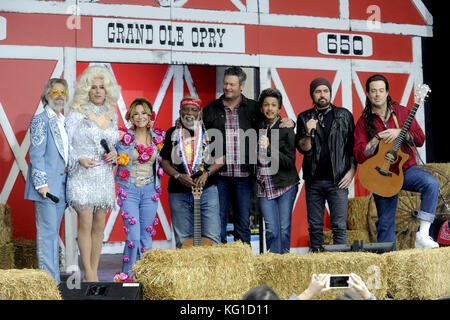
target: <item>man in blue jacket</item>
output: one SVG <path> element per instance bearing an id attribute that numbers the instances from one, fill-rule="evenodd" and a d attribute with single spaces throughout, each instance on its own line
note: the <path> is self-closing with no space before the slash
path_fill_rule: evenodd
<path id="1" fill-rule="evenodd" d="M 69 146 L 67 134 L 64 125 L 64 117 L 61 112 L 66 104 L 67 92 L 67 83 L 64 79 L 52 78 L 46 83 L 41 98 L 44 109 L 42 113 L 34 116 L 30 124 L 30 162 L 28 171 L 24 198 L 34 202 L 36 219 L 37 251 L 38 268 L 45 270 L 60 284 L 59 257 L 59 231 L 62 218 L 66 205 L 66 197 L 65 192 L 69 154 Z M 57 197 L 60 201 L 51 200 L 49 194 Z"/>

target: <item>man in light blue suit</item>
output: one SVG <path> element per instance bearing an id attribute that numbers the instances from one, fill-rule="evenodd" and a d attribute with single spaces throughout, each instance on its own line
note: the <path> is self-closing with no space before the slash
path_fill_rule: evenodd
<path id="1" fill-rule="evenodd" d="M 67 92 L 67 83 L 64 79 L 52 78 L 46 83 L 41 98 L 44 108 L 43 112 L 33 117 L 30 126 L 30 158 L 24 198 L 34 202 L 36 219 L 38 268 L 45 270 L 60 284 L 59 255 L 59 233 L 61 222 L 66 205 L 66 188 L 67 170 L 69 155 L 69 147 L 67 134 L 64 125 L 64 117 L 61 112 L 66 104 Z M 57 203 L 50 199 L 50 194 L 60 199 Z"/>

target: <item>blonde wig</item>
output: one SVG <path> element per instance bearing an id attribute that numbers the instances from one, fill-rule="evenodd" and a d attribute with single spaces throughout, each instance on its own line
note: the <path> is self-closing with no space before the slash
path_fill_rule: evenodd
<path id="1" fill-rule="evenodd" d="M 114 119 L 114 115 L 116 111 L 115 107 L 119 98 L 121 88 L 117 83 L 108 68 L 96 65 L 95 66 L 91 66 L 84 70 L 77 83 L 72 103 L 70 107 L 70 110 L 87 115 L 91 112 L 88 105 L 89 99 L 89 90 L 90 90 L 94 79 L 99 78 L 103 80 L 103 84 L 106 91 L 106 95 L 104 105 L 107 109 L 107 115 L 112 119 Z"/>

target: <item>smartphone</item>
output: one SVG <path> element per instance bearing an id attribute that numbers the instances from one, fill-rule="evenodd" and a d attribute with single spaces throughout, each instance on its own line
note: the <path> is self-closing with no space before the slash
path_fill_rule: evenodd
<path id="1" fill-rule="evenodd" d="M 350 275 L 346 274 L 342 274 L 344 275 L 329 275 L 327 279 L 326 287 L 330 289 L 347 288 L 351 287 L 352 286 L 348 284 L 348 282 L 350 279 Z"/>

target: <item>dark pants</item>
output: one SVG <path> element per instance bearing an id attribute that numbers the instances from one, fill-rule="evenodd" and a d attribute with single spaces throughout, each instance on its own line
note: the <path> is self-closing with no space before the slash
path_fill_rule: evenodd
<path id="1" fill-rule="evenodd" d="M 307 214 L 310 248 L 314 251 L 319 249 L 323 245 L 324 239 L 323 235 L 324 219 L 325 202 L 328 202 L 331 224 L 333 235 L 333 244 L 347 244 L 347 238 L 346 225 L 348 206 L 348 189 L 340 189 L 330 181 L 313 181 L 305 183 Z"/>

